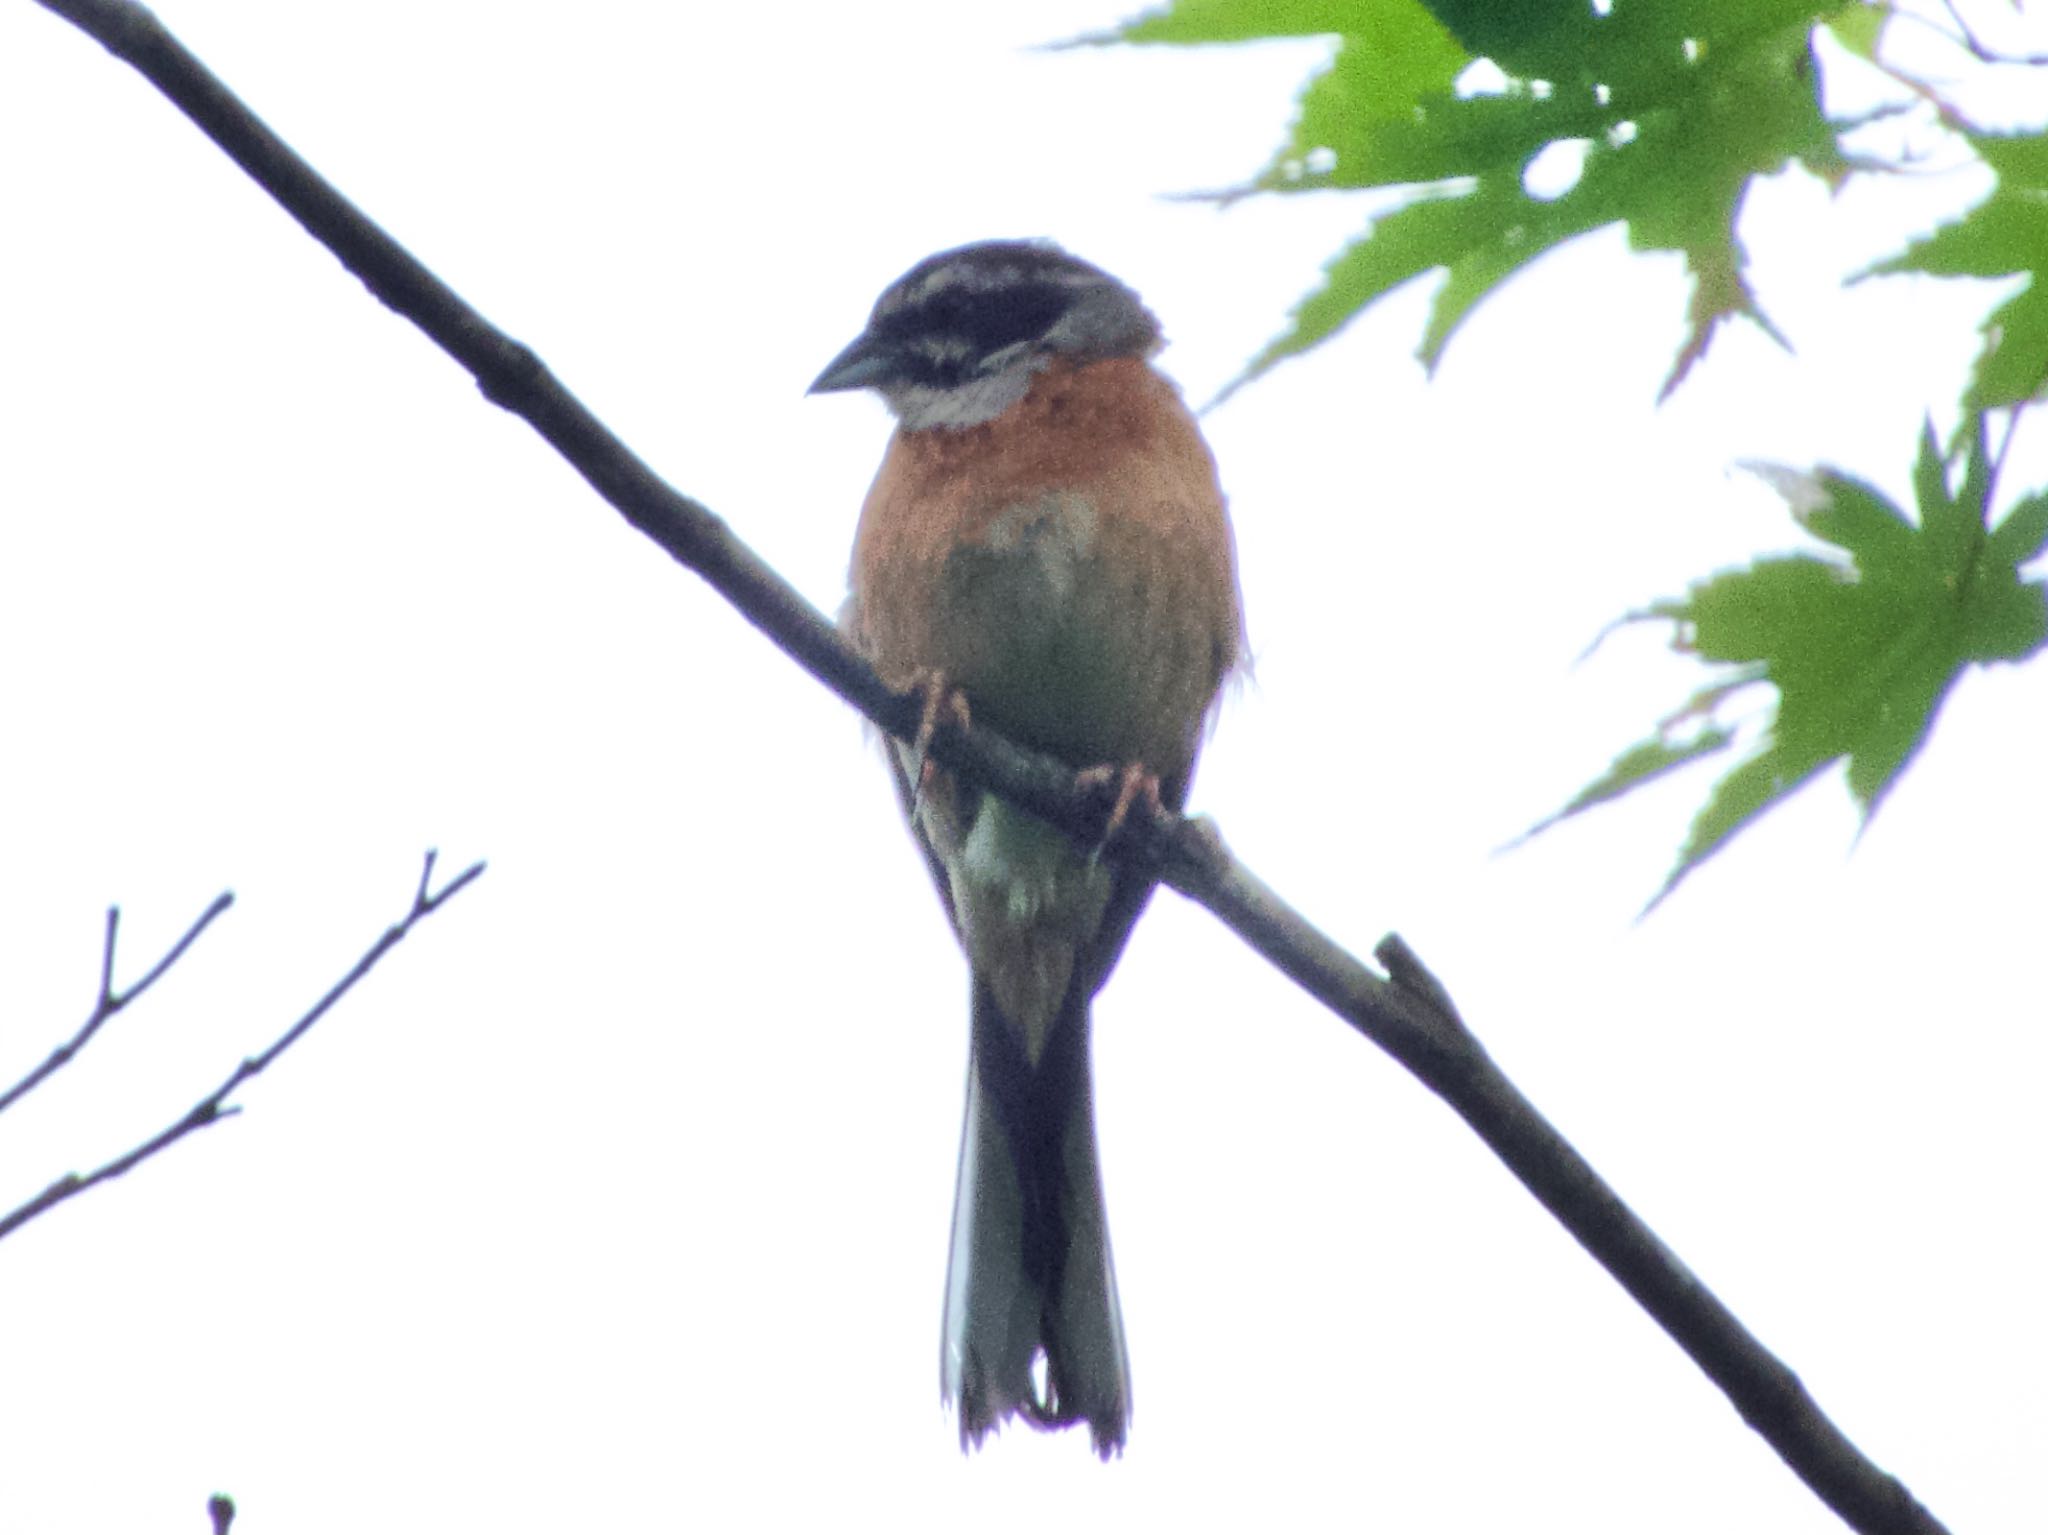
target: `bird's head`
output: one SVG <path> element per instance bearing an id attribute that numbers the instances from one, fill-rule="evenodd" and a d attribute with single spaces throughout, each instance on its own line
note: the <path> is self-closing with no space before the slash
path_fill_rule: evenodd
<path id="1" fill-rule="evenodd" d="M 1159 324 L 1132 290 L 1104 271 L 1043 240 L 980 242 L 939 253 L 919 262 L 880 295 L 864 331 L 831 362 L 811 385 L 811 392 L 874 388 L 907 430 L 962 429 L 989 421 L 1023 398 L 1035 374 L 1058 360 L 1085 362 L 1123 356 L 1149 357 L 1163 344 Z"/>

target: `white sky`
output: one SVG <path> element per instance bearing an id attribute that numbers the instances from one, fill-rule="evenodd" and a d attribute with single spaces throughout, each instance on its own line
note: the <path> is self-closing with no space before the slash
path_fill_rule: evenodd
<path id="1" fill-rule="evenodd" d="M 148 1001 L 0 1128 L 0 1203 L 134 1142 L 275 1034 L 405 906 L 425 847 L 492 869 L 241 1100 L 247 1112 L 0 1248 L 0 1532 L 200 1531 L 214 1489 L 242 1504 L 241 1531 L 1206 1528 L 1795 1532 L 1838 1528 L 1691 1365 L 1435 1100 L 1181 900 L 1161 897 L 1098 1009 L 1098 1105 L 1137 1403 L 1129 1454 L 1105 1469 L 1080 1437 L 1010 1433 L 968 1462 L 938 1401 L 936 1351 L 965 1047 L 964 973 L 859 723 L 604 507 L 530 434 L 340 269 L 134 75 L 36 5 L 8 0 L 0 38 L 0 1077 L 12 1080 L 85 1015 L 106 905 L 124 907 L 123 975 L 134 976 L 224 887 L 240 905 Z M 1840 462 L 1902 494 L 1921 412 L 1949 410 L 1992 289 L 1835 281 L 1981 190 L 1950 175 L 1824 191 L 1798 173 L 1758 190 L 1747 227 L 1760 292 L 1799 355 L 1735 328 L 1670 406 L 1649 403 L 1682 328 L 1680 267 L 1604 234 L 1565 249 L 1478 312 L 1432 382 L 1411 361 L 1426 293 L 1413 290 L 1208 418 L 1234 506 L 1259 682 L 1227 707 L 1193 796 L 1258 872 L 1358 950 L 1394 926 L 1435 966 L 1510 1074 L 1873 1454 L 1960 1532 L 2048 1525 L 2041 925 L 2048 670 L 1974 675 L 1867 836 L 1832 774 L 1635 926 L 1708 782 L 1696 775 L 1504 857 L 1491 850 L 1565 797 L 1697 681 L 1646 632 L 1572 664 L 1608 617 L 1795 536 L 1742 458 Z M 1118 19 L 1114 5 L 543 6 L 423 0 L 159 0 L 163 18 L 304 154 L 824 606 L 837 605 L 854 516 L 887 429 L 878 403 L 802 395 L 887 281 L 931 249 L 986 235 L 1050 234 L 1135 284 L 1168 324 L 1167 367 L 1204 399 L 1261 343 L 1363 211 L 1339 199 L 1215 211 L 1157 195 L 1240 179 L 1272 146 L 1319 44 L 1186 54 L 1029 50 Z M 2023 429 L 2013 486 L 2048 480 L 2040 423 Z"/>

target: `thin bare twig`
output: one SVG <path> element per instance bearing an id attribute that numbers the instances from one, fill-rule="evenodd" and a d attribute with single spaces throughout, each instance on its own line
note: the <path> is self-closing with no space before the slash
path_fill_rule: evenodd
<path id="1" fill-rule="evenodd" d="M 1950 38 L 1981 62 L 1993 65 L 2008 65 L 2026 67 L 2037 67 L 2048 63 L 2048 54 L 2001 54 L 1984 44 L 1969 24 L 1955 0 L 1943 0 L 1944 7 L 1953 21 L 1960 36 Z"/>
<path id="2" fill-rule="evenodd" d="M 185 1114 L 145 1141 L 87 1173 L 69 1173 L 0 1218 L 0 1239 L 90 1188 L 120 1176 L 194 1132 L 240 1112 L 226 1100 L 242 1085 L 263 1071 L 296 1042 L 421 921 L 481 875 L 486 865 L 477 861 L 438 892 L 430 889 L 437 853 L 427 852 L 420 880 L 409 913 L 386 930 L 345 975 L 260 1054 L 244 1059 L 218 1087 L 194 1104 Z M 145 980 L 154 979 L 197 933 L 198 927 Z M 215 906 L 224 911 L 226 896 Z M 218 912 L 210 911 L 199 927 Z"/>
<path id="3" fill-rule="evenodd" d="M 1448 1005 L 1444 990 L 1396 938 L 1380 946 L 1391 980 L 1338 947 L 1230 856 L 1205 822 L 1132 814 L 1105 851 L 1147 870 L 1212 911 L 1263 956 L 1398 1060 L 1464 1118 L 1529 1189 L 1660 1323 L 1799 1476 L 1850 1526 L 1873 1535 L 1934 1535 L 1944 1529 L 1903 1485 L 1868 1460 L 1813 1403 L 1795 1376 L 1705 1288 L 1502 1074 Z M 793 659 L 880 726 L 906 742 L 917 736 L 922 699 L 891 692 L 829 622 L 702 505 L 666 485 L 571 394 L 529 349 L 498 331 L 287 147 L 142 8 L 125 0 L 42 0 L 139 70 L 385 303 L 411 320 L 473 374 L 486 397 L 519 415 L 551 443 L 626 520 L 703 578 Z M 1093 846 L 1101 840 L 1114 792 L 1079 789 L 1071 767 L 1023 750 L 985 730 L 943 720 L 929 748 L 933 758 Z"/>
<path id="4" fill-rule="evenodd" d="M 117 994 L 112 982 L 119 922 L 119 907 L 108 910 L 98 998 L 91 1015 L 74 1035 L 54 1049 L 48 1058 L 0 1096 L 0 1113 L 7 1110 L 76 1057 L 107 1021 L 145 992 L 184 955 L 207 927 L 233 905 L 233 893 L 224 891 L 208 907 L 163 957 L 131 987 Z"/>
<path id="5" fill-rule="evenodd" d="M 1988 516 L 1992 497 L 2003 476 L 2004 467 L 2021 417 L 2027 407 L 2027 402 L 2023 401 L 2009 408 L 1999 444 L 1992 459 L 1986 494 L 1986 505 L 1980 510 Z"/>

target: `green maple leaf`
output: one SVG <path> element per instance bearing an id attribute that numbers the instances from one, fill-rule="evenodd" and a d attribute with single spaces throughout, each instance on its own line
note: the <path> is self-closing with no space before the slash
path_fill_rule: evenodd
<path id="1" fill-rule="evenodd" d="M 1288 329 L 1258 354 L 1231 389 L 1328 338 L 1371 303 L 1425 271 L 1444 270 L 1419 353 L 1431 367 L 1478 301 L 1550 248 L 1588 231 L 1621 222 L 1636 249 L 1680 252 L 1693 281 L 1689 332 L 1664 386 L 1667 394 L 1704 352 L 1724 319 L 1744 314 L 1776 335 L 1748 287 L 1736 224 L 1750 181 L 1798 161 L 1831 178 L 1846 169 L 1835 132 L 1820 110 L 1810 44 L 1814 24 L 1860 14 L 1861 4 L 1814 5 L 1811 0 L 1726 0 L 1690 5 L 1615 3 L 1604 16 L 1582 0 L 1196 0 L 1182 0 L 1093 41 L 1192 44 L 1331 34 L 1339 40 L 1331 65 L 1305 88 L 1291 133 L 1265 171 L 1237 194 L 1396 188 L 1402 200 L 1327 265 L 1322 286 L 1299 303 Z M 1582 155 L 1576 180 L 1557 196 L 1532 195 L 1524 176 L 1538 155 L 1561 144 Z M 1460 86 L 1482 56 L 1499 69 L 1500 88 L 1480 94 Z"/>
<path id="2" fill-rule="evenodd" d="M 2004 135 L 1966 132 L 1964 137 L 1999 178 L 1992 194 L 1962 219 L 1910 244 L 1905 251 L 1868 269 L 1862 276 L 1909 272 L 1985 278 L 2024 277 L 2023 285 L 1985 319 L 1984 340 L 1965 399 L 1966 408 L 1976 412 L 2031 400 L 2048 390 L 2048 134 Z"/>
<path id="3" fill-rule="evenodd" d="M 1717 715 L 1727 700 L 1762 683 L 1776 689 L 1776 706 L 1751 753 L 1717 783 L 1696 817 L 1653 907 L 1744 827 L 1838 759 L 1867 822 L 1921 745 L 1947 692 L 1970 665 L 2024 660 L 2048 642 L 2048 589 L 2019 572 L 2048 546 L 2048 491 L 2025 497 L 1993 528 L 1989 517 L 1996 473 L 1980 416 L 1974 418 L 1958 484 L 1930 426 L 1923 432 L 1914 477 L 1918 516 L 1910 517 L 1872 485 L 1837 470 L 1750 466 L 1780 493 L 1805 531 L 1839 552 L 1775 555 L 1697 583 L 1688 594 L 1629 617 L 1671 623 L 1676 647 L 1717 669 L 1713 681 L 1534 832 L 1631 791 L 1683 764 L 1733 747 L 1738 731 Z"/>

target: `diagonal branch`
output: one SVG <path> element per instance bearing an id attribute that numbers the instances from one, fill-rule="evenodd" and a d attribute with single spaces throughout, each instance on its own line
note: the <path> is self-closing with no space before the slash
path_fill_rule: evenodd
<path id="1" fill-rule="evenodd" d="M 162 958 L 132 986 L 116 994 L 112 981 L 119 922 L 119 907 L 108 910 L 98 1001 L 91 1015 L 72 1037 L 55 1048 L 45 1060 L 0 1096 L 0 1113 L 5 1111 L 74 1059 L 107 1021 L 145 992 L 184 955 L 209 925 L 234 903 L 231 891 L 219 895 Z"/>
<path id="2" fill-rule="evenodd" d="M 1441 986 L 1396 936 L 1378 946 L 1384 976 L 1339 948 L 1231 857 L 1207 823 L 1137 813 L 1110 842 L 1109 854 L 1134 861 L 1217 915 L 1259 953 L 1391 1055 L 1447 1102 L 1572 1234 L 1670 1334 L 1802 1479 L 1847 1523 L 1859 1531 L 1932 1535 L 1944 1529 L 1902 1485 L 1868 1460 L 1819 1409 L 1798 1381 L 1695 1277 L 1504 1076 L 1458 1017 Z M 907 741 L 917 734 L 922 700 L 890 691 L 828 621 L 701 505 L 665 484 L 557 381 L 531 350 L 499 332 L 292 152 L 142 8 L 124 0 L 40 0 L 137 68 L 385 303 L 414 322 L 472 374 L 487 398 L 520 416 L 552 444 L 627 521 L 704 579 L 797 662 L 889 733 Z M 1071 769 L 979 730 L 944 721 L 929 748 L 936 759 L 1091 844 L 1103 834 L 1110 795 L 1077 788 Z"/>
<path id="3" fill-rule="evenodd" d="M 1954 0 L 1943 0 L 1943 7 L 1953 22 L 1959 35 L 1948 38 L 1969 53 L 1980 62 L 1993 65 L 2011 65 L 2025 67 L 2037 67 L 2048 63 L 2048 54 L 2002 54 L 1984 44 L 1970 26 Z M 1918 20 L 1923 19 L 1910 12 L 1898 12 Z"/>
<path id="4" fill-rule="evenodd" d="M 86 1174 L 68 1173 L 16 1208 L 0 1216 L 0 1239 L 90 1188 L 120 1176 L 194 1132 L 240 1112 L 226 1101 L 239 1087 L 263 1071 L 310 1030 L 352 988 L 421 921 L 484 873 L 484 863 L 473 864 L 437 892 L 430 889 L 437 855 L 428 852 L 410 911 L 387 930 L 328 991 L 260 1054 L 244 1059 L 218 1087 L 194 1104 L 186 1113 L 146 1140 Z M 207 923 L 227 908 L 232 898 L 224 894 L 152 972 L 121 999 L 127 1001 L 170 965 Z M 109 922 L 109 969 L 113 923 Z"/>

